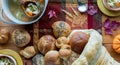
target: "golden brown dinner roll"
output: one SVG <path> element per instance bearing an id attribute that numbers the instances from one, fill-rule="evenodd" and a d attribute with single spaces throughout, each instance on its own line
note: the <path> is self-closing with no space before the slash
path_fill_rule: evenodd
<path id="1" fill-rule="evenodd" d="M 32 57 L 36 54 L 35 48 L 33 46 L 29 46 L 25 48 L 25 49 L 20 51 L 20 54 L 23 56 L 28 59 Z"/>
<path id="2" fill-rule="evenodd" d="M 3 44 L 8 42 L 9 38 L 9 31 L 7 29 L 3 28 L 4 29 L 0 29 L 0 44 Z"/>
<path id="3" fill-rule="evenodd" d="M 72 51 L 70 45 L 63 45 L 59 51 L 60 57 L 61 58 L 65 60 L 67 60 L 71 55 Z"/>
<path id="4" fill-rule="evenodd" d="M 31 39 L 30 35 L 26 30 L 22 29 L 17 29 L 13 31 L 12 36 L 13 43 L 19 47 L 23 47 L 27 45 L 30 41 Z"/>
<path id="5" fill-rule="evenodd" d="M 56 49 L 55 44 L 56 40 L 53 36 L 49 35 L 46 35 L 42 36 L 39 40 L 37 46 L 38 44 L 38 49 L 44 56 L 48 51 Z"/>
<path id="6" fill-rule="evenodd" d="M 89 37 L 89 35 L 83 32 L 76 32 L 71 36 L 70 41 L 71 49 L 75 52 L 79 54 L 82 52 L 85 46 L 88 41 Z"/>
<path id="7" fill-rule="evenodd" d="M 52 29 L 53 27 L 53 32 L 56 38 L 60 37 L 65 36 L 65 37 L 68 36 L 71 31 L 71 28 L 69 24 L 63 21 L 58 21 L 54 23 L 53 22 Z"/>
<path id="8" fill-rule="evenodd" d="M 50 50 L 52 51 L 47 52 L 45 55 L 44 59 L 45 65 L 61 65 L 60 59 L 59 56 L 59 52 L 55 50 Z"/>
<path id="9" fill-rule="evenodd" d="M 59 37 L 56 42 L 55 44 L 57 48 L 61 48 L 61 46 L 65 45 L 63 44 L 68 44 L 69 43 L 69 39 L 68 39 L 65 37 Z"/>

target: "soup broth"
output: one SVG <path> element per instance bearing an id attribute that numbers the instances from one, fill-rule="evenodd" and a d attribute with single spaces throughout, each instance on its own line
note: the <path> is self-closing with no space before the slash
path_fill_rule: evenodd
<path id="1" fill-rule="evenodd" d="M 3 56 L 3 57 L 0 58 L 0 65 L 15 65 L 12 60 L 8 58 Z"/>
<path id="2" fill-rule="evenodd" d="M 9 9 L 12 15 L 19 20 L 26 22 L 32 21 L 33 20 L 37 18 L 38 17 L 39 17 L 39 16 L 42 12 L 44 8 L 44 3 L 42 2 L 39 1 L 41 0 L 36 0 L 36 3 L 40 10 L 40 11 L 39 15 L 37 17 L 33 17 L 33 18 L 27 16 L 23 10 L 19 1 L 20 0 L 8 0 L 8 3 Z"/>
<path id="3" fill-rule="evenodd" d="M 107 0 L 107 3 L 110 7 L 114 8 L 116 8 L 120 7 L 120 0 Z"/>

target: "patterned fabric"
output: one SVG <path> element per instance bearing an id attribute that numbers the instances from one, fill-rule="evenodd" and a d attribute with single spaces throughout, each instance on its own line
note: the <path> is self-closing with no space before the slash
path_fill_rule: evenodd
<path id="1" fill-rule="evenodd" d="M 77 0 L 65 0 L 67 1 L 63 0 L 49 0 L 49 3 L 47 7 L 46 12 L 45 12 L 43 17 L 39 20 L 39 28 L 42 29 L 51 29 L 52 22 L 53 24 L 55 21 L 62 20 L 67 22 L 71 25 L 73 29 L 82 29 L 80 28 L 84 29 L 87 28 L 91 29 L 92 28 L 97 30 L 101 30 L 102 25 L 102 21 L 101 17 L 102 17 L 101 13 L 98 9 L 98 13 L 96 13 L 96 14 L 92 16 L 87 14 L 88 13 L 80 13 L 77 9 L 77 2 L 76 4 Z M 50 19 L 48 17 L 48 13 L 50 10 L 54 10 L 56 12 L 57 16 L 56 18 L 54 17 Z M 88 0 L 88 6 L 93 6 L 97 8 L 98 8 L 96 2 L 96 0 Z M 71 19 L 67 17 L 67 15 L 60 9 L 64 9 L 73 15 L 74 17 L 72 20 L 68 20 Z M 73 21 L 81 21 L 85 22 L 85 24 L 79 25 L 75 25 L 72 23 L 70 22 L 72 22 L 76 23 Z M 71 8 L 71 5 L 79 14 L 79 15 L 77 19 L 77 17 L 75 17 L 73 12 Z M 86 21 L 86 17 L 87 19 L 87 24 Z M 79 19 L 82 18 L 80 19 L 82 20 L 78 20 L 79 17 Z M 83 27 L 84 26 L 86 27 Z"/>
<path id="2" fill-rule="evenodd" d="M 45 12 L 41 19 L 37 22 L 31 25 L 26 26 L 27 29 L 28 27 L 28 31 L 30 29 L 30 32 L 33 36 L 33 43 L 36 45 L 37 42 L 35 41 L 38 41 L 41 36 L 47 34 L 51 34 L 51 35 L 53 34 L 52 31 L 51 25 L 55 22 L 61 20 L 67 22 L 72 28 L 73 29 L 95 29 L 101 33 L 102 24 L 102 20 L 101 18 L 102 16 L 100 10 L 99 12 L 99 8 L 98 11 L 95 15 L 90 15 L 86 13 L 80 13 L 77 8 L 78 4 L 77 5 L 77 0 L 65 0 L 67 1 L 63 0 L 49 0 L 49 2 Z M 93 6 L 97 8 L 99 7 L 97 7 L 97 3 L 96 0 L 88 0 L 88 6 L 91 7 L 89 6 Z M 48 14 L 50 10 L 52 10 L 56 13 L 56 17 L 53 17 L 49 19 L 49 15 Z M 61 10 L 63 9 L 70 13 L 73 17 L 71 18 L 64 12 Z M 77 12 L 78 16 L 76 16 L 72 9 L 72 8 Z M 33 28 L 31 28 L 32 26 Z M 31 30 L 32 29 L 32 32 Z"/>
<path id="3" fill-rule="evenodd" d="M 98 8 L 98 10 L 98 12 L 94 15 L 92 15 L 94 16 L 88 15 L 88 28 L 90 29 L 93 28 L 91 29 L 95 29 L 98 30 L 101 34 L 102 28 L 102 14 Z M 97 5 L 97 1 L 96 3 L 97 0 L 88 0 L 88 6 L 91 7 L 89 6 L 93 6 L 97 8 L 99 7 Z"/>

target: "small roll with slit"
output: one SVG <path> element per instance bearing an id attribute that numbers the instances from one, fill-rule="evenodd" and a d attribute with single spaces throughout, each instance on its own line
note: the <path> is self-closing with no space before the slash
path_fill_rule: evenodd
<path id="1" fill-rule="evenodd" d="M 32 57 L 36 54 L 35 48 L 33 46 L 29 46 L 25 48 L 25 49 L 20 51 L 20 54 L 23 56 L 28 59 Z"/>

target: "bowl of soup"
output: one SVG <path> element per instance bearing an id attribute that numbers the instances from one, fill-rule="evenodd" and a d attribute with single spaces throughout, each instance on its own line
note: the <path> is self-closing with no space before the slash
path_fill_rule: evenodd
<path id="1" fill-rule="evenodd" d="M 2 0 L 2 8 L 0 16 L 1 20 L 6 23 L 11 24 L 31 24 L 37 22 L 43 15 L 46 9 L 48 2 L 48 0 Z M 4 13 L 6 15 L 9 20 L 6 20 L 3 14 Z"/>
<path id="2" fill-rule="evenodd" d="M 11 56 L 3 54 L 0 54 L 0 65 L 17 65 L 17 63 L 15 59 Z"/>
<path id="3" fill-rule="evenodd" d="M 113 11 L 120 11 L 120 0 L 103 0 L 103 3 L 106 8 L 107 9 Z"/>

